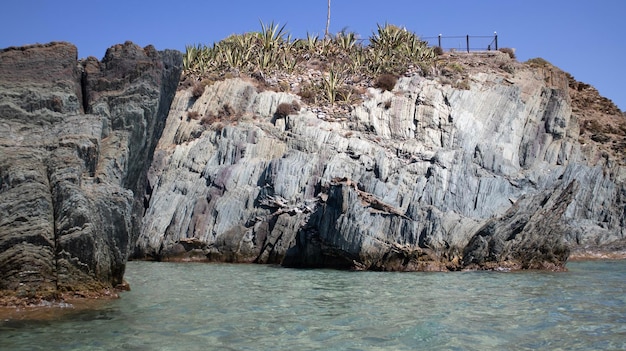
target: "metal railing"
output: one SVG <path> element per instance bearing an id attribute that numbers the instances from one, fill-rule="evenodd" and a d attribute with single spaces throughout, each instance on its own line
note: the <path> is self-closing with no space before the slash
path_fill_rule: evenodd
<path id="1" fill-rule="evenodd" d="M 492 36 L 472 36 L 468 35 L 462 36 L 444 36 L 441 34 L 435 37 L 421 37 L 421 39 L 428 42 L 432 46 L 437 46 L 445 50 L 466 50 L 467 52 L 474 51 L 485 51 L 498 50 L 498 36 L 496 31 Z M 457 41 L 457 46 L 443 45 L 455 40 Z M 432 42 L 436 39 L 436 43 Z M 472 45 L 469 44 L 471 40 Z M 478 44 L 474 43 L 478 42 Z"/>

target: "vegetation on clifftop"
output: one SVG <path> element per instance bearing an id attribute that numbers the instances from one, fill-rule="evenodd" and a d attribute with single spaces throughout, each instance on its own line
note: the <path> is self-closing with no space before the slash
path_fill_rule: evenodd
<path id="1" fill-rule="evenodd" d="M 390 24 L 380 25 L 367 41 L 360 40 L 356 34 L 344 30 L 331 37 L 323 38 L 308 33 L 306 39 L 292 39 L 284 27 L 272 22 L 268 25 L 261 23 L 261 31 L 232 35 L 210 47 L 205 45 L 187 46 L 184 56 L 184 80 L 195 82 L 205 80 L 209 81 L 242 74 L 267 80 L 267 77 L 276 75 L 315 76 L 297 92 L 303 99 L 318 103 L 352 102 L 356 95 L 353 90 L 354 83 L 365 80 L 372 81 L 382 74 L 398 76 L 412 69 L 429 70 L 437 56 L 436 50 L 423 41 L 414 33 Z"/>
<path id="2" fill-rule="evenodd" d="M 353 106 L 364 99 L 367 88 L 374 87 L 392 91 L 399 76 L 418 74 L 436 79 L 442 84 L 451 86 L 456 89 L 467 90 L 471 88 L 472 73 L 495 70 L 507 76 L 514 76 L 518 70 L 528 67 L 546 75 L 548 85 L 568 91 L 572 101 L 573 111 L 580 125 L 581 143 L 594 142 L 602 145 L 611 153 L 617 153 L 623 162 L 626 142 L 626 119 L 621 111 L 609 100 L 600 96 L 594 88 L 586 84 L 579 82 L 541 58 L 531 59 L 522 64 L 516 60 L 515 51 L 509 48 L 502 48 L 497 52 L 459 53 L 452 51 L 445 53 L 438 47 L 432 47 L 413 32 L 391 24 L 379 25 L 368 39 L 360 39 L 356 33 L 344 30 L 332 36 L 321 37 L 309 34 L 304 39 L 294 39 L 284 27 L 273 22 L 268 25 L 261 22 L 261 31 L 241 34 L 234 34 L 210 46 L 200 44 L 187 46 L 183 59 L 183 75 L 181 88 L 192 87 L 192 95 L 196 98 L 202 95 L 206 86 L 226 78 L 240 77 L 254 80 L 260 90 L 268 89 L 296 94 L 309 106 L 316 106 L 323 111 L 332 115 L 347 115 Z M 554 82 L 552 77 L 563 77 L 562 81 Z"/>
<path id="3" fill-rule="evenodd" d="M 261 31 L 232 35 L 210 46 L 202 45 L 188 45 L 184 54 L 182 88 L 192 87 L 193 97 L 199 97 L 204 92 L 204 88 L 215 81 L 235 77 L 250 78 L 256 81 L 258 89 L 270 89 L 299 95 L 304 102 L 332 113 L 348 111 L 363 99 L 367 88 L 373 87 L 391 91 L 400 76 L 418 74 L 437 78 L 443 84 L 450 85 L 457 89 L 470 89 L 469 74 L 477 68 L 473 62 L 465 63 L 464 54 L 446 53 L 440 48 L 430 46 L 413 32 L 391 24 L 379 25 L 369 38 L 361 40 L 357 34 L 343 30 L 333 36 L 329 35 L 322 38 L 309 34 L 303 39 L 293 39 L 284 27 L 272 22 L 268 25 L 261 23 Z M 493 58 L 491 64 L 497 69 L 513 73 L 516 63 L 513 50 L 505 48 L 497 52 L 491 52 L 488 56 Z"/>
<path id="4" fill-rule="evenodd" d="M 210 47 L 203 45 L 187 46 L 184 58 L 184 72 L 185 76 L 209 74 L 233 70 L 248 73 L 260 73 L 268 74 L 276 71 L 295 72 L 303 72 L 307 65 L 320 66 L 336 72 L 375 74 L 383 73 L 402 74 L 410 65 L 429 64 L 437 56 L 433 47 L 428 46 L 427 42 L 420 40 L 417 35 L 402 28 L 392 25 L 378 25 L 377 31 L 370 36 L 367 45 L 363 45 L 363 41 L 359 40 L 357 34 L 343 30 L 330 38 L 320 38 L 316 35 L 307 34 L 307 38 L 294 40 L 287 32 L 284 26 L 280 27 L 272 22 L 268 25 L 261 23 L 261 31 L 232 35 Z"/>

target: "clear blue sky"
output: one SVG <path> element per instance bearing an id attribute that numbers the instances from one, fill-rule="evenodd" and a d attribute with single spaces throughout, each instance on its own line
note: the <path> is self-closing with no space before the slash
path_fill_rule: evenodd
<path id="1" fill-rule="evenodd" d="M 445 0 L 331 0 L 331 32 L 335 33 L 345 28 L 367 38 L 378 24 L 388 23 L 402 26 L 424 37 L 442 35 L 491 35 L 497 30 L 500 47 L 514 47 L 520 62 L 535 57 L 541 57 L 570 73 L 578 80 L 595 86 L 602 95 L 614 101 L 622 110 L 626 110 L 626 90 L 622 87 L 626 78 L 626 0 Z M 198 0 L 170 1 L 156 0 L 146 1 L 124 0 L 11 0 L 4 3 L 0 12 L 0 47 L 16 46 L 53 41 L 70 41 L 78 47 L 80 57 L 95 56 L 101 59 L 108 47 L 130 40 L 142 46 L 152 44 L 158 49 L 176 49 L 184 51 L 186 44 L 211 44 L 231 34 L 260 30 L 259 21 L 285 24 L 294 37 L 305 37 L 307 32 L 323 34 L 326 20 L 327 0 L 226 0 L 222 1 Z M 463 46 L 464 40 L 444 41 L 444 46 Z"/>

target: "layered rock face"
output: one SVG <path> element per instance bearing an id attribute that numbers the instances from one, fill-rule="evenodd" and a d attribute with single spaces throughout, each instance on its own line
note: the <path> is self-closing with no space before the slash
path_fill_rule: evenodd
<path id="1" fill-rule="evenodd" d="M 623 243 L 625 222 L 624 167 L 594 146 L 579 143 L 579 125 L 572 111 L 565 73 L 557 71 L 546 73 L 521 65 L 512 73 L 487 69 L 468 76 L 469 89 L 458 89 L 433 79 L 416 76 L 401 78 L 392 93 L 369 88 L 367 99 L 346 115 L 323 117 L 292 94 L 258 90 L 254 82 L 234 78 L 209 85 L 197 99 L 190 90 L 181 90 L 176 95 L 149 174 L 151 193 L 134 257 L 164 260 L 195 260 L 274 263 L 297 267 L 325 267 L 385 270 L 453 270 L 469 268 L 562 269 L 571 250 L 599 249 L 612 243 Z M 282 118 L 274 114 L 279 104 L 295 101 L 304 106 L 299 113 Z"/>
<path id="2" fill-rule="evenodd" d="M 609 153 L 612 149 L 581 138 L 578 120 L 584 111 L 573 111 L 566 74 L 557 70 L 540 70 L 518 64 L 515 70 L 482 69 L 468 75 L 466 90 L 435 79 L 413 76 L 401 78 L 391 93 L 369 88 L 364 101 L 347 113 L 324 114 L 300 101 L 297 95 L 260 89 L 254 80 L 230 79 L 209 85 L 198 98 L 191 89 L 176 91 L 181 71 L 181 54 L 127 43 L 110 48 L 101 62 L 91 58 L 78 62 L 76 48 L 67 42 L 1 50 L 0 54 L 0 290 L 22 297 L 50 297 L 66 291 L 95 291 L 121 284 L 127 256 L 150 259 L 275 263 L 293 267 L 323 267 L 382 270 L 561 269 L 571 252 L 606 251 L 625 248 L 626 205 L 625 160 Z M 304 107 L 285 118 L 275 112 L 281 103 Z M 503 60 L 497 53 L 482 60 Z"/>
<path id="3" fill-rule="evenodd" d="M 145 178 L 157 140 L 160 136 L 180 77 L 182 58 L 179 52 L 171 51 L 158 52 L 152 47 L 141 48 L 129 42 L 109 49 L 101 62 L 93 58 L 78 62 L 76 48 L 67 42 L 6 49 L 0 52 L 0 289 L 21 297 L 53 296 L 66 291 L 95 291 L 121 284 L 130 247 L 138 235 L 146 184 Z"/>

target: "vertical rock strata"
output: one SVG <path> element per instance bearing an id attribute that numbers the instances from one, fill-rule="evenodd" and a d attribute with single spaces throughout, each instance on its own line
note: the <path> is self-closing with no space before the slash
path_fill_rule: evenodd
<path id="1" fill-rule="evenodd" d="M 366 100 L 344 116 L 322 116 L 308 107 L 283 119 L 274 115 L 278 104 L 299 100 L 299 96 L 257 89 L 254 82 L 238 79 L 223 80 L 206 87 L 202 96 L 195 98 L 190 89 L 177 92 L 149 174 L 151 193 L 134 256 L 153 259 L 277 263 L 287 266 L 387 270 L 530 269 L 562 270 L 571 250 L 581 250 L 624 242 L 624 160 L 616 160 L 579 141 L 579 125 L 572 111 L 565 73 L 558 71 L 550 72 L 551 79 L 532 67 L 520 65 L 514 73 L 489 68 L 468 75 L 469 89 L 459 89 L 434 79 L 417 76 L 401 78 L 392 93 L 369 88 Z M 483 60 L 505 60 L 496 54 Z"/>
<path id="2" fill-rule="evenodd" d="M 141 48 L 129 42 L 110 48 L 101 62 L 92 57 L 78 62 L 76 48 L 67 42 L 6 49 L 0 52 L 0 288 L 21 297 L 45 297 L 69 291 L 89 292 L 111 287 L 121 283 L 130 247 L 138 235 L 146 184 L 145 177 L 156 143 L 161 133 L 180 76 L 181 54 L 173 51 L 158 52 L 152 47 Z"/>
<path id="3" fill-rule="evenodd" d="M 51 297 L 67 291 L 97 291 L 121 284 L 128 254 L 149 259 L 274 263 L 295 267 L 324 267 L 379 270 L 562 269 L 571 251 L 623 249 L 626 245 L 626 161 L 607 152 L 616 148 L 583 141 L 578 119 L 585 111 L 573 113 L 567 75 L 557 70 L 546 71 L 518 64 L 516 70 L 485 69 L 466 74 L 467 90 L 417 75 L 401 78 L 392 92 L 368 88 L 364 101 L 344 115 L 323 115 L 291 94 L 260 89 L 254 81 L 236 78 L 212 83 L 200 97 L 189 89 L 176 91 L 181 71 L 181 54 L 127 43 L 110 48 L 101 62 L 92 57 L 78 62 L 76 48 L 67 42 L 0 50 L 0 290 L 17 297 Z M 304 108 L 286 117 L 274 113 L 281 102 Z M 496 53 L 483 60 L 504 60 Z"/>

